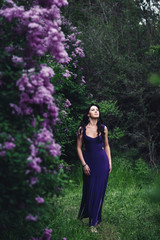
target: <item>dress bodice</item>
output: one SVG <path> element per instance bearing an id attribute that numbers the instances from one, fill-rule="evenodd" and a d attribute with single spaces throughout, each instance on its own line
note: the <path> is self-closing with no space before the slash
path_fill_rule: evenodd
<path id="1" fill-rule="evenodd" d="M 86 135 L 86 130 L 84 127 L 83 132 L 83 136 L 85 147 L 85 151 L 89 151 L 102 150 L 103 148 L 103 140 L 101 135 L 98 136 L 94 138 L 90 137 Z"/>

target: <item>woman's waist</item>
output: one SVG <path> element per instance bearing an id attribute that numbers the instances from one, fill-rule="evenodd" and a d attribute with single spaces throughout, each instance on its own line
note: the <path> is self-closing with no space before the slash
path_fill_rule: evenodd
<path id="1" fill-rule="evenodd" d="M 98 152 L 98 153 L 102 153 L 105 152 L 104 148 L 102 147 L 95 147 L 94 149 L 92 148 L 87 147 L 86 149 L 85 147 L 84 153 L 88 154 L 86 153 L 93 154 L 94 154 Z"/>

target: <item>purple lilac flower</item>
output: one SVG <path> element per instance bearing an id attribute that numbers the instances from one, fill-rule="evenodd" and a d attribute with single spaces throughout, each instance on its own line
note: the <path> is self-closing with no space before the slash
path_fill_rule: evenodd
<path id="1" fill-rule="evenodd" d="M 28 214 L 30 215 L 27 215 L 25 219 L 29 221 L 37 221 L 38 217 L 39 216 L 35 216 L 35 218 L 32 214 Z"/>
<path id="2" fill-rule="evenodd" d="M 77 68 L 77 61 L 73 62 L 74 69 L 75 68 Z"/>
<path id="3" fill-rule="evenodd" d="M 44 232 L 42 238 L 41 236 L 40 240 L 50 240 L 50 239 L 52 236 L 51 232 L 52 234 L 52 229 L 50 229 L 46 228 Z"/>
<path id="4" fill-rule="evenodd" d="M 62 240 L 66 240 L 68 239 L 64 237 Z"/>
<path id="5" fill-rule="evenodd" d="M 15 63 L 19 63 L 23 62 L 23 58 L 21 57 L 20 57 L 13 55 L 12 58 L 12 62 Z"/>
<path id="6" fill-rule="evenodd" d="M 84 79 L 86 78 L 83 76 L 82 75 L 81 84 L 82 85 L 86 84 L 86 81 Z"/>
<path id="7" fill-rule="evenodd" d="M 71 41 L 71 42 L 76 40 L 76 36 L 75 33 L 71 33 L 73 34 L 67 36 L 69 41 Z M 71 30 L 72 30 L 72 29 L 71 28 Z"/>
<path id="8" fill-rule="evenodd" d="M 58 166 L 58 170 L 63 169 L 63 164 L 61 164 Z"/>
<path id="9" fill-rule="evenodd" d="M 40 203 L 44 203 L 44 199 L 42 197 L 38 196 L 34 199 L 38 202 L 36 203 L 42 204 Z"/>
<path id="10" fill-rule="evenodd" d="M 8 150 L 11 150 L 15 147 L 17 146 L 13 143 L 11 142 L 5 142 L 4 144 L 4 148 Z"/>
<path id="11" fill-rule="evenodd" d="M 1 151 L 0 154 L 1 157 L 4 157 L 6 155 L 6 151 Z"/>
<path id="12" fill-rule="evenodd" d="M 53 157 L 60 156 L 61 154 L 60 147 L 61 149 L 60 145 L 53 142 L 53 143 L 49 145 L 49 154 Z"/>
<path id="13" fill-rule="evenodd" d="M 44 116 L 46 119 L 45 123 L 48 124 L 55 125 L 58 115 L 58 109 L 55 105 L 53 96 L 54 88 L 52 84 L 49 81 L 50 78 L 53 77 L 54 73 L 52 69 L 42 64 L 41 66 L 41 70 L 39 74 L 36 74 L 32 72 L 27 75 L 25 72 L 22 76 L 17 82 L 17 85 L 22 93 L 21 94 L 19 107 L 13 104 L 9 106 L 13 107 L 18 114 L 24 114 L 28 115 L 32 113 L 33 109 L 32 108 L 32 104 L 41 105 L 46 105 L 48 109 L 48 113 Z M 26 106 L 28 105 L 29 103 L 31 107 Z"/>
<path id="14" fill-rule="evenodd" d="M 36 119 L 34 117 L 32 120 L 32 124 L 31 122 L 32 127 L 35 127 L 36 125 Z"/>
<path id="15" fill-rule="evenodd" d="M 25 172 L 26 175 L 30 173 L 31 172 L 28 168 Z"/>
<path id="16" fill-rule="evenodd" d="M 19 115 L 22 113 L 21 108 L 16 105 L 17 104 L 10 103 L 10 105 L 13 109 L 12 112 L 13 114 L 17 113 Z"/>
<path id="17" fill-rule="evenodd" d="M 82 48 L 78 47 L 75 49 L 75 51 L 81 58 L 84 57 L 85 57 L 85 55 Z"/>
<path id="18" fill-rule="evenodd" d="M 8 140 L 9 140 L 13 142 L 15 142 L 15 140 L 9 133 L 8 136 Z"/>
<path id="19" fill-rule="evenodd" d="M 38 155 L 38 150 L 34 144 L 31 144 L 30 147 L 31 155 L 32 157 L 36 157 L 37 153 Z"/>
<path id="20" fill-rule="evenodd" d="M 58 192 L 59 191 L 62 191 L 62 188 L 61 187 L 57 187 Z"/>
<path id="21" fill-rule="evenodd" d="M 40 163 L 43 161 L 38 157 L 33 157 L 31 156 L 26 159 L 30 162 L 28 163 L 27 164 L 27 168 L 28 168 L 35 172 L 36 173 L 40 173 L 41 171 Z"/>
<path id="22" fill-rule="evenodd" d="M 13 52 L 14 48 L 11 44 L 10 46 L 5 47 L 5 51 L 9 53 L 12 52 Z"/>
<path id="23" fill-rule="evenodd" d="M 62 74 L 63 76 L 67 78 L 71 76 L 70 72 L 66 69 L 65 73 Z"/>
<path id="24" fill-rule="evenodd" d="M 49 154 L 49 155 L 53 157 L 60 156 L 61 153 L 60 148 L 61 148 L 59 144 L 56 144 L 54 139 L 53 138 L 53 134 L 51 130 L 50 131 L 46 128 L 42 128 L 44 129 L 40 129 L 40 130 L 35 136 L 35 138 L 34 143 L 31 143 L 30 150 L 30 156 L 26 159 L 29 161 L 26 166 L 27 167 L 26 174 L 32 172 L 30 171 L 37 173 L 35 174 L 39 174 L 41 171 L 41 167 L 40 165 L 42 161 L 42 159 L 38 157 L 39 150 L 38 149 L 39 146 L 43 147 Z M 36 183 L 34 183 L 34 178 L 29 180 L 31 186 Z M 44 170 L 44 166 L 42 169 Z M 37 182 L 37 179 L 36 180 Z"/>
<path id="25" fill-rule="evenodd" d="M 65 132 L 70 130 L 67 128 L 63 130 L 65 131 Z"/>
<path id="26" fill-rule="evenodd" d="M 65 104 L 65 108 L 69 108 L 67 107 L 71 106 L 71 102 L 67 99 L 66 98 Z"/>
<path id="27" fill-rule="evenodd" d="M 37 177 L 30 177 L 29 181 L 30 183 L 30 187 L 31 187 L 35 184 L 37 183 L 38 179 Z"/>
<path id="28" fill-rule="evenodd" d="M 75 46 L 77 47 L 82 41 L 81 40 L 77 40 L 75 44 L 72 45 Z"/>
<path id="29" fill-rule="evenodd" d="M 42 78 L 48 78 L 46 79 L 51 78 L 55 75 L 55 74 L 52 68 L 45 65 L 46 64 L 41 64 L 41 69 L 40 74 Z"/>
<path id="30" fill-rule="evenodd" d="M 77 78 L 77 74 L 73 74 L 75 80 Z"/>
<path id="31" fill-rule="evenodd" d="M 72 51 L 72 55 L 70 55 L 74 58 L 76 58 L 76 54 Z"/>

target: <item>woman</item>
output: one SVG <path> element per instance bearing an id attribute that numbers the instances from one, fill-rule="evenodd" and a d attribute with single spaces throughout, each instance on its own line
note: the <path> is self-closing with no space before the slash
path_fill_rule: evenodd
<path id="1" fill-rule="evenodd" d="M 79 129 L 77 139 L 77 152 L 81 162 L 83 169 L 83 194 L 80 208 L 78 216 L 79 219 L 85 218 L 89 217 L 89 224 L 92 232 L 97 232 L 96 226 L 98 227 L 101 221 L 101 216 L 102 206 L 106 188 L 109 175 L 112 169 L 110 149 L 108 141 L 108 131 L 106 126 L 102 125 L 99 110 L 99 106 L 95 104 L 91 104 L 87 110 L 85 116 L 84 114 L 83 120 Z M 85 149 L 84 153 L 82 153 L 82 143 L 84 143 Z"/>

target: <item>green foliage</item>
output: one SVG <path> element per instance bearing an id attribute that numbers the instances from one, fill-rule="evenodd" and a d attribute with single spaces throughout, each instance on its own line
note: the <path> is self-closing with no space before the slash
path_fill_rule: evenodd
<path id="1" fill-rule="evenodd" d="M 115 142 L 121 138 L 125 135 L 125 131 L 121 129 L 120 128 L 118 125 L 120 118 L 122 114 L 119 109 L 117 105 L 117 101 L 109 100 L 108 101 L 104 100 L 100 102 L 99 101 L 100 110 L 102 117 L 106 126 L 109 126 L 109 138 L 110 140 Z"/>
<path id="2" fill-rule="evenodd" d="M 84 43 L 85 52 L 86 56 L 82 64 L 84 68 L 85 75 L 87 79 L 88 87 L 92 93 L 97 102 L 106 101 L 111 101 L 116 102 L 116 106 L 120 111 L 118 120 L 112 117 L 110 122 L 109 129 L 113 129 L 118 126 L 122 135 L 126 135 L 119 140 L 119 145 L 128 145 L 130 148 L 136 146 L 139 150 L 140 155 L 147 159 L 153 165 L 159 164 L 159 144 L 160 134 L 159 117 L 160 112 L 159 105 L 160 96 L 159 89 L 148 81 L 148 76 L 152 73 L 159 73 L 160 60 L 159 55 L 159 22 L 158 13 L 154 11 L 150 4 L 145 4 L 141 1 L 134 1 L 130 0 L 120 1 L 115 0 L 111 1 L 78 1 L 71 0 L 71 4 L 65 11 L 66 15 L 77 25 L 79 30 L 82 31 L 82 39 Z M 151 82 L 159 82 L 157 74 L 151 77 Z M 159 8 L 159 2 L 154 0 L 154 6 Z M 108 124 L 108 118 L 104 119 Z"/>
<path id="3" fill-rule="evenodd" d="M 102 115 L 104 115 L 104 116 L 110 113 L 110 114 L 114 114 L 115 116 L 119 116 L 117 115 L 121 112 L 120 111 L 116 105 L 117 105 L 117 101 L 108 100 L 110 101 L 108 101 L 104 100 L 99 103 L 99 104 L 101 111 Z"/>
<path id="4" fill-rule="evenodd" d="M 149 82 L 154 85 L 159 87 L 160 85 L 160 75 L 156 74 L 152 74 L 149 79 Z"/>

